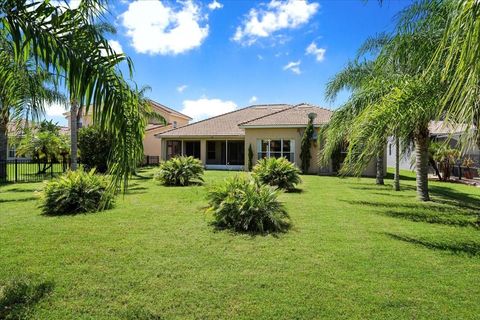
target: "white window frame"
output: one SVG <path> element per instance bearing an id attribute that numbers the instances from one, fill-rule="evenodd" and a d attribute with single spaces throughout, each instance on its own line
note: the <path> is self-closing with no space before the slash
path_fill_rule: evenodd
<path id="1" fill-rule="evenodd" d="M 281 152 L 280 150 L 281 157 L 283 157 L 284 151 L 284 141 L 290 141 L 290 149 L 291 151 L 287 153 L 293 154 L 293 162 L 295 162 L 295 140 L 293 139 L 257 139 L 257 157 L 258 157 L 258 155 L 263 153 L 262 148 L 263 142 L 268 142 L 267 146 L 266 155 L 267 153 L 266 158 L 270 158 L 271 156 L 271 149 L 270 151 L 271 145 L 271 141 L 274 140 L 280 140 L 281 142 Z"/>

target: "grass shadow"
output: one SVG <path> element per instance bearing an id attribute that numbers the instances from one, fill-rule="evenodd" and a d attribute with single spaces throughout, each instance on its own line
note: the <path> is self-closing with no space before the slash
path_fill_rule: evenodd
<path id="1" fill-rule="evenodd" d="M 36 283 L 28 279 L 16 279 L 4 284 L 0 284 L 0 319 L 31 319 L 28 315 L 32 308 L 54 290 L 54 283 L 49 281 Z"/>
<path id="2" fill-rule="evenodd" d="M 431 186 L 430 189 L 432 195 L 434 196 L 433 201 L 439 203 L 446 204 L 472 210 L 480 210 L 480 196 L 475 197 L 470 194 L 462 192 L 457 191 L 451 188 L 443 186 Z"/>
<path id="3" fill-rule="evenodd" d="M 38 189 L 27 188 L 23 188 L 13 187 L 15 188 L 10 188 L 6 190 L 1 190 L 4 192 L 24 193 L 32 193 L 36 191 L 38 191 Z"/>
<path id="4" fill-rule="evenodd" d="M 304 193 L 304 190 L 299 188 L 295 188 L 287 190 L 286 189 L 285 193 L 289 193 L 296 194 Z"/>
<path id="5" fill-rule="evenodd" d="M 374 213 L 395 218 L 399 218 L 417 222 L 422 222 L 436 224 L 448 225 L 462 227 L 469 227 L 480 228 L 478 211 L 444 204 L 437 204 L 433 202 L 425 203 L 397 203 L 373 201 L 345 201 L 346 203 L 357 206 L 369 206 L 377 210 L 371 211 Z"/>
<path id="6" fill-rule="evenodd" d="M 38 200 L 38 197 L 28 197 L 24 198 L 8 199 L 0 199 L 0 203 L 15 202 L 31 201 Z"/>
<path id="7" fill-rule="evenodd" d="M 393 239 L 401 241 L 406 242 L 419 246 L 434 250 L 446 251 L 455 254 L 465 254 L 472 257 L 480 256 L 480 243 L 472 242 L 467 242 L 451 243 L 431 241 L 423 239 L 419 239 L 407 236 L 400 235 L 391 233 L 386 233 L 384 234 Z"/>

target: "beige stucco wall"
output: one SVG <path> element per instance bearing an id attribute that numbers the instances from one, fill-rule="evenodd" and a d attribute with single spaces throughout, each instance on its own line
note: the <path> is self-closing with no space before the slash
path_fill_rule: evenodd
<path id="1" fill-rule="evenodd" d="M 300 153 L 301 151 L 301 140 L 303 132 L 303 129 L 299 128 L 250 128 L 245 130 L 245 163 L 248 164 L 248 149 L 251 144 L 253 151 L 253 163 L 255 164 L 258 159 L 257 148 L 257 140 L 277 140 L 281 139 L 288 140 L 295 140 L 295 163 L 300 169 L 301 165 Z M 331 172 L 330 168 L 320 168 L 318 164 L 318 148 L 317 143 L 312 143 L 311 152 L 312 156 L 310 164 L 309 173 L 329 173 Z"/>
<path id="2" fill-rule="evenodd" d="M 178 127 L 184 126 L 188 124 L 188 120 L 174 115 L 164 114 L 165 119 L 169 124 L 166 126 L 158 128 L 151 130 L 146 130 L 145 135 L 143 142 L 144 152 L 145 155 L 154 156 L 161 156 L 162 152 L 162 145 L 160 139 L 156 138 L 155 135 L 156 134 L 169 130 L 173 128 L 173 122 L 176 121 Z"/>
<path id="3" fill-rule="evenodd" d="M 145 135 L 143 142 L 144 154 L 150 156 L 159 156 L 162 154 L 161 147 L 161 141 L 153 135 L 172 129 L 174 124 L 172 123 L 177 122 L 177 127 L 185 126 L 189 123 L 188 119 L 175 115 L 170 114 L 165 112 L 161 112 L 157 111 L 164 117 L 168 124 L 169 125 L 150 130 L 146 130 Z M 93 124 L 93 117 L 89 109 L 89 113 L 82 116 L 82 127 L 87 127 Z M 68 112 L 64 114 L 67 120 L 69 129 L 70 129 L 70 114 Z"/>
<path id="4" fill-rule="evenodd" d="M 295 163 L 300 169 L 301 163 L 300 157 L 301 147 L 301 139 L 303 132 L 303 128 L 273 128 L 253 129 L 245 129 L 245 170 L 248 170 L 248 149 L 250 144 L 252 145 L 253 153 L 253 163 L 255 164 L 257 160 L 257 139 L 265 140 L 269 139 L 274 140 L 284 139 L 295 140 Z M 187 138 L 183 137 L 172 137 L 160 139 L 157 138 L 160 144 L 160 150 L 166 150 L 166 141 L 171 140 L 194 141 L 200 141 L 200 150 L 201 160 L 204 165 L 206 164 L 206 141 L 219 140 L 223 141 L 228 140 L 242 140 L 242 137 L 205 137 L 191 137 Z M 310 166 L 309 173 L 314 174 L 332 174 L 331 163 L 324 167 L 320 167 L 318 163 L 318 143 L 312 143 L 311 152 L 312 156 Z M 363 173 L 363 176 L 370 176 L 374 177 L 376 174 L 375 160 L 372 160 Z M 162 160 L 166 160 L 166 152 L 162 151 L 160 157 Z M 386 169 L 386 155 L 384 165 Z"/>
<path id="5" fill-rule="evenodd" d="M 253 128 L 251 129 L 245 129 L 245 164 L 248 165 L 248 148 L 251 143 L 254 152 L 253 163 L 255 164 L 257 160 L 257 140 L 260 139 L 264 140 L 271 139 L 271 140 L 286 139 L 295 140 L 295 163 L 300 169 L 301 165 L 300 153 L 301 151 L 301 140 L 304 128 Z M 318 162 L 319 154 L 318 156 L 319 146 L 315 141 L 312 145 L 310 152 L 312 157 L 310 164 L 309 173 L 314 174 L 332 174 L 331 164 L 324 166 L 320 166 Z M 376 164 L 375 160 L 372 160 L 362 174 L 364 176 L 370 176 L 374 177 L 376 174 Z M 385 152 L 384 163 L 385 173 L 386 171 L 386 149 Z"/>

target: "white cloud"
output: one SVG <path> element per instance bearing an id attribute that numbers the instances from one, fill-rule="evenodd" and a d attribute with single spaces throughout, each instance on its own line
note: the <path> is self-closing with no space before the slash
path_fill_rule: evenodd
<path id="1" fill-rule="evenodd" d="M 264 58 L 262 55 L 258 54 L 257 56 L 258 60 L 263 60 Z"/>
<path id="2" fill-rule="evenodd" d="M 252 96 L 249 100 L 249 104 L 250 102 L 251 104 L 255 103 L 258 99 L 256 96 Z"/>
<path id="3" fill-rule="evenodd" d="M 223 4 L 222 4 L 216 0 L 213 0 L 212 2 L 208 4 L 208 8 L 211 10 L 221 9 L 223 6 Z"/>
<path id="4" fill-rule="evenodd" d="M 246 17 L 241 26 L 238 26 L 232 40 L 246 45 L 250 45 L 254 43 L 260 38 L 266 38 L 278 31 L 285 29 L 292 29 L 300 26 L 308 22 L 312 16 L 316 13 L 319 7 L 319 3 L 309 3 L 308 0 L 287 0 L 283 1 L 277 0 L 272 0 L 267 4 L 263 6 L 267 9 L 259 8 L 252 8 Z"/>
<path id="5" fill-rule="evenodd" d="M 233 111 L 238 108 L 235 102 L 229 100 L 225 101 L 218 99 L 209 99 L 206 97 L 201 97 L 200 99 L 194 100 L 183 100 L 183 108 L 181 112 L 193 118 L 193 121 L 197 121 L 229 112 Z"/>
<path id="6" fill-rule="evenodd" d="M 309 55 L 313 55 L 315 56 L 317 61 L 319 62 L 323 61 L 325 57 L 326 49 L 322 48 L 318 48 L 314 41 L 306 48 L 306 54 Z"/>
<path id="7" fill-rule="evenodd" d="M 66 106 L 64 104 L 54 103 L 49 105 L 48 104 L 45 108 L 45 111 L 46 115 L 51 117 L 56 116 L 62 116 L 67 110 Z"/>
<path id="8" fill-rule="evenodd" d="M 188 51 L 200 46 L 208 34 L 209 28 L 208 24 L 201 25 L 202 21 L 207 17 L 201 15 L 199 7 L 190 0 L 179 2 L 181 7 L 177 8 L 170 7 L 158 0 L 152 1 L 144 1 L 138 0 L 129 4 L 128 10 L 121 15 L 121 21 L 123 25 L 127 30 L 127 34 L 131 39 L 131 43 L 137 52 L 142 53 L 168 55 L 174 55 Z"/>
<path id="9" fill-rule="evenodd" d="M 115 53 L 119 54 L 123 53 L 123 49 L 121 45 L 118 41 L 114 40 L 108 40 L 108 42 L 110 46 Z"/>
<path id="10" fill-rule="evenodd" d="M 180 93 L 183 93 L 188 86 L 184 84 L 185 85 L 181 85 L 177 87 L 177 91 Z"/>
<path id="11" fill-rule="evenodd" d="M 301 62 L 299 59 L 298 61 L 294 62 L 293 61 L 288 63 L 288 64 L 283 67 L 283 70 L 289 70 L 295 74 L 299 75 L 300 74 L 301 74 L 300 66 Z"/>

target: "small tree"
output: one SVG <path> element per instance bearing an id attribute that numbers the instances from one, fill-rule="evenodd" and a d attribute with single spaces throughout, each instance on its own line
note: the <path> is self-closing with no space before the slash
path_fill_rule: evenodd
<path id="1" fill-rule="evenodd" d="M 94 126 L 89 126 L 79 130 L 78 143 L 82 163 L 86 168 L 88 170 L 95 168 L 97 172 L 104 173 L 108 171 L 108 161 L 112 148 L 112 136 Z"/>
<path id="2" fill-rule="evenodd" d="M 68 154 L 68 149 L 69 149 L 67 137 L 64 135 L 60 134 L 58 126 L 51 121 L 43 121 L 36 127 L 28 129 L 25 134 L 20 140 L 19 146 L 17 150 L 17 155 L 22 156 L 30 156 L 38 163 L 38 174 L 44 173 L 52 166 L 52 162 L 58 161 L 61 156 L 64 160 Z"/>
<path id="3" fill-rule="evenodd" d="M 311 141 L 313 137 L 314 132 L 313 121 L 314 117 L 309 115 L 309 119 L 308 124 L 303 134 L 301 144 L 301 151 L 300 155 L 301 163 L 301 168 L 304 173 L 307 173 L 309 169 L 310 165 L 311 155 L 310 151 L 311 147 Z"/>
<path id="4" fill-rule="evenodd" d="M 248 170 L 251 171 L 253 167 L 253 151 L 252 146 L 250 143 L 248 150 Z"/>

